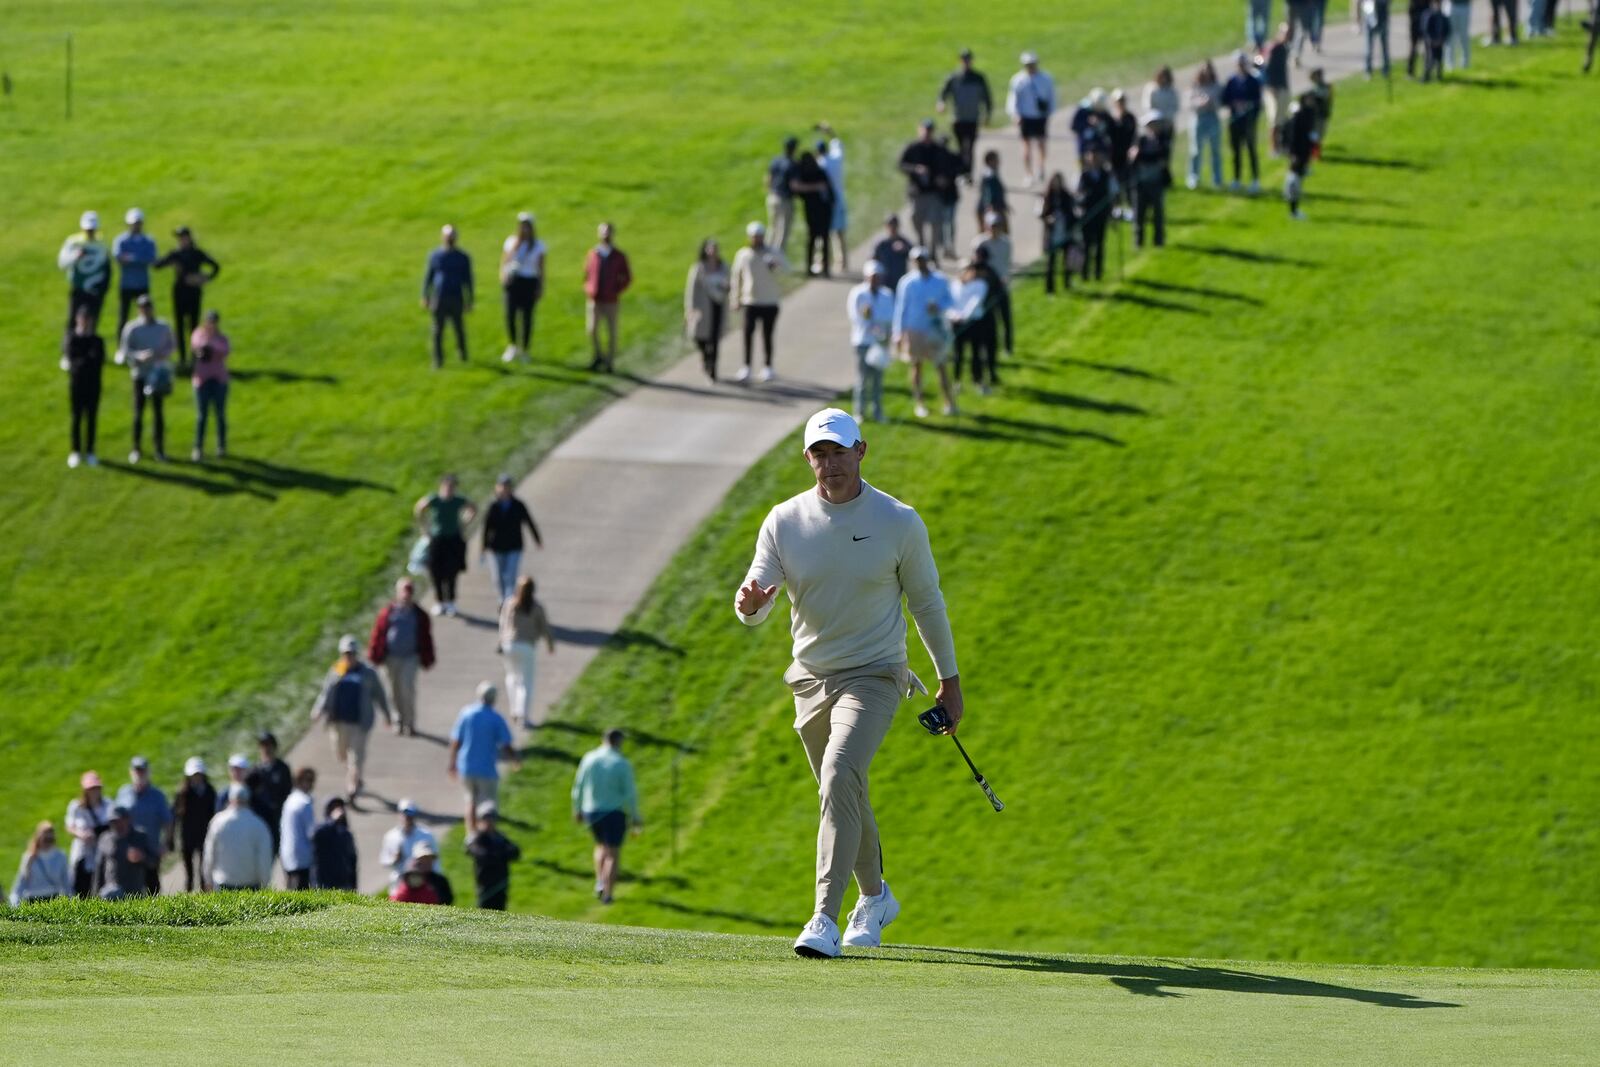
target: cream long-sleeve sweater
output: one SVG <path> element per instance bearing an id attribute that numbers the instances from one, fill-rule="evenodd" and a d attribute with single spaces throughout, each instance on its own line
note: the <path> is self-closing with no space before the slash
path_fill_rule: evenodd
<path id="1" fill-rule="evenodd" d="M 753 579 L 765 586 L 782 584 L 792 603 L 793 656 L 804 668 L 819 677 L 874 664 L 905 661 L 906 628 L 901 606 L 903 596 L 941 679 L 958 674 L 953 639 L 925 525 L 914 509 L 863 482 L 861 494 L 845 504 L 829 504 L 814 487 L 774 507 L 763 522 L 745 584 Z M 743 624 L 755 626 L 768 617 L 777 597 L 751 616 L 738 611 L 736 595 L 735 612 Z"/>

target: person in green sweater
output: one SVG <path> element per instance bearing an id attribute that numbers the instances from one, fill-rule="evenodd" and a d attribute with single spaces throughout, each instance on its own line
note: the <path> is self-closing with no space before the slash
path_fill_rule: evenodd
<path id="1" fill-rule="evenodd" d="M 442 477 L 437 491 L 418 500 L 413 511 L 415 520 L 429 540 L 428 567 L 437 600 L 431 614 L 456 616 L 456 585 L 459 574 L 466 569 L 466 544 L 463 530 L 476 518 L 477 510 L 471 501 L 457 492 L 458 483 L 455 475 L 447 473 Z"/>
<path id="2" fill-rule="evenodd" d="M 612 728 L 605 733 L 603 744 L 584 755 L 580 761 L 571 791 L 572 809 L 575 821 L 590 828 L 594 840 L 595 892 L 602 904 L 612 903 L 621 846 L 630 827 L 637 835 L 643 824 L 639 812 L 637 790 L 632 767 L 620 751 L 624 736 L 622 729 Z"/>

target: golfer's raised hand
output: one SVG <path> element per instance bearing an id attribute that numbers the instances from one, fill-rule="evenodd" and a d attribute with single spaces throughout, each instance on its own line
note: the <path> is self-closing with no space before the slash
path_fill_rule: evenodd
<path id="1" fill-rule="evenodd" d="M 737 606 L 741 614 L 754 615 L 769 603 L 777 593 L 778 585 L 764 587 L 754 578 L 739 590 Z"/>
<path id="2" fill-rule="evenodd" d="M 964 713 L 964 704 L 958 675 L 945 679 L 941 679 L 934 701 L 944 708 L 950 722 L 949 728 L 945 732 L 952 734 L 956 732 Z"/>

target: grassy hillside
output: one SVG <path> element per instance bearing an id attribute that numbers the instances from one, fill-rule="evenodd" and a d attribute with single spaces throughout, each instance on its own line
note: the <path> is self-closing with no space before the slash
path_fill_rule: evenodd
<path id="1" fill-rule="evenodd" d="M 763 204 L 758 180 L 780 137 L 828 117 L 850 144 L 849 191 L 862 226 L 900 187 L 884 170 L 963 43 L 1000 79 L 1020 46 L 1039 47 L 1059 74 L 1150 68 L 1156 56 L 1214 50 L 1238 32 L 1235 12 L 1163 0 L 1080 2 L 1070 22 L 976 3 L 820 3 L 761 11 L 730 1 L 648 5 L 310 2 L 0 3 L 0 61 L 14 88 L 0 107 L 0 186 L 8 205 L 0 266 L 0 376 L 8 402 L 0 433 L 9 473 L 0 491 L 0 689 L 7 697 L 0 719 L 0 868 L 9 868 L 31 822 L 59 814 L 84 766 L 119 776 L 130 754 L 144 751 L 169 785 L 183 757 L 199 750 L 218 761 L 248 726 L 301 721 L 306 694 L 337 633 L 386 584 L 406 540 L 408 506 L 446 468 L 463 472 L 468 493 L 481 496 L 497 469 L 523 470 L 581 416 L 627 383 L 585 376 L 579 267 L 598 220 L 612 218 L 640 279 L 623 315 L 630 372 L 675 355 L 683 273 L 701 236 L 734 237 Z M 67 389 L 54 352 L 67 302 L 54 255 L 84 208 L 97 207 L 111 235 L 128 205 L 141 205 L 164 248 L 174 225 L 187 222 L 224 268 L 207 297 L 233 335 L 232 458 L 224 463 L 127 466 L 130 386 L 120 368 L 106 369 L 98 471 L 67 471 Z M 470 324 L 475 364 L 428 370 L 425 315 L 416 304 L 423 262 L 443 221 L 455 221 L 486 285 Z M 551 253 L 532 366 L 504 369 L 495 250 L 521 208 L 535 210 Z M 195 419 L 187 384 L 171 398 L 171 455 L 187 456 Z M 64 33 L 75 45 L 74 117 L 60 118 Z"/>
<path id="2" fill-rule="evenodd" d="M 1590 85 L 1574 77 L 1576 50 L 1568 43 L 1485 54 L 1469 78 L 1444 87 L 1342 86 L 1328 156 L 1309 179 L 1308 223 L 1291 223 L 1280 200 L 1177 196 L 1171 247 L 1129 261 L 1126 281 L 1046 299 L 1031 282 L 1017 299 L 1022 341 L 996 398 L 965 397 L 961 419 L 913 421 L 903 388 L 892 399 L 893 424 L 869 429 L 868 478 L 918 507 L 930 526 L 957 637 L 970 720 L 961 733 L 1009 808 L 992 814 L 947 742 L 921 734 L 906 705 L 874 768 L 873 791 L 906 940 L 1047 950 L 1508 966 L 1600 965 L 1600 850 L 1594 625 L 1600 485 L 1591 457 L 1600 384 L 1600 332 L 1589 274 L 1600 218 L 1588 159 L 1568 149 L 1587 137 Z M 753 932 L 795 929 L 810 909 L 816 798 L 779 678 L 788 660 L 784 611 L 756 633 L 735 624 L 729 606 L 766 508 L 808 483 L 794 440 L 756 466 L 653 590 L 629 626 L 663 642 L 606 652 L 574 692 L 511 790 L 511 808 L 542 857 L 519 871 L 514 905 L 560 916 Z M 564 811 L 572 761 L 612 721 L 634 727 L 650 828 L 625 856 L 637 878 L 602 917 L 585 878 L 585 845 Z"/>
<path id="3" fill-rule="evenodd" d="M 324 897 L 293 913 L 274 900 L 235 897 L 204 915 L 179 907 L 169 919 L 141 908 L 145 926 L 101 925 L 104 909 L 74 905 L 34 919 L 0 913 L 0 974 L 12 992 L 0 1005 L 0 1025 L 18 1038 L 0 1045 L 0 1064 L 77 1064 L 88 1047 L 113 1060 L 261 1064 L 308 1061 L 374 1065 L 420 1056 L 433 1062 L 583 1062 L 731 1064 L 958 1063 L 1216 1063 L 1220 1064 L 1581 1063 L 1600 1035 L 1595 972 L 1512 972 L 1295 966 L 894 947 L 831 963 L 797 960 L 782 939 L 594 926 L 410 905 L 362 905 Z"/>

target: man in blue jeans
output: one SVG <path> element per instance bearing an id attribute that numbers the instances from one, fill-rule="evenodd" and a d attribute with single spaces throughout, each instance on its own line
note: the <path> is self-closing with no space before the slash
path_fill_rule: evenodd
<path id="1" fill-rule="evenodd" d="M 465 796 L 465 826 L 474 827 L 478 807 L 485 802 L 497 803 L 499 778 L 498 759 L 503 758 L 515 768 L 521 764 L 512 745 L 512 733 L 504 718 L 494 707 L 498 692 L 492 683 L 484 681 L 477 688 L 478 702 L 461 710 L 451 732 L 447 774 L 461 783 Z"/>
<path id="2" fill-rule="evenodd" d="M 602 745 L 584 755 L 578 766 L 571 794 L 573 815 L 576 822 L 589 825 L 594 839 L 595 892 L 602 904 L 611 904 L 621 848 L 630 823 L 635 834 L 643 827 L 638 808 L 637 789 L 631 765 L 619 750 L 625 735 L 621 729 L 612 728 L 605 733 Z"/>

